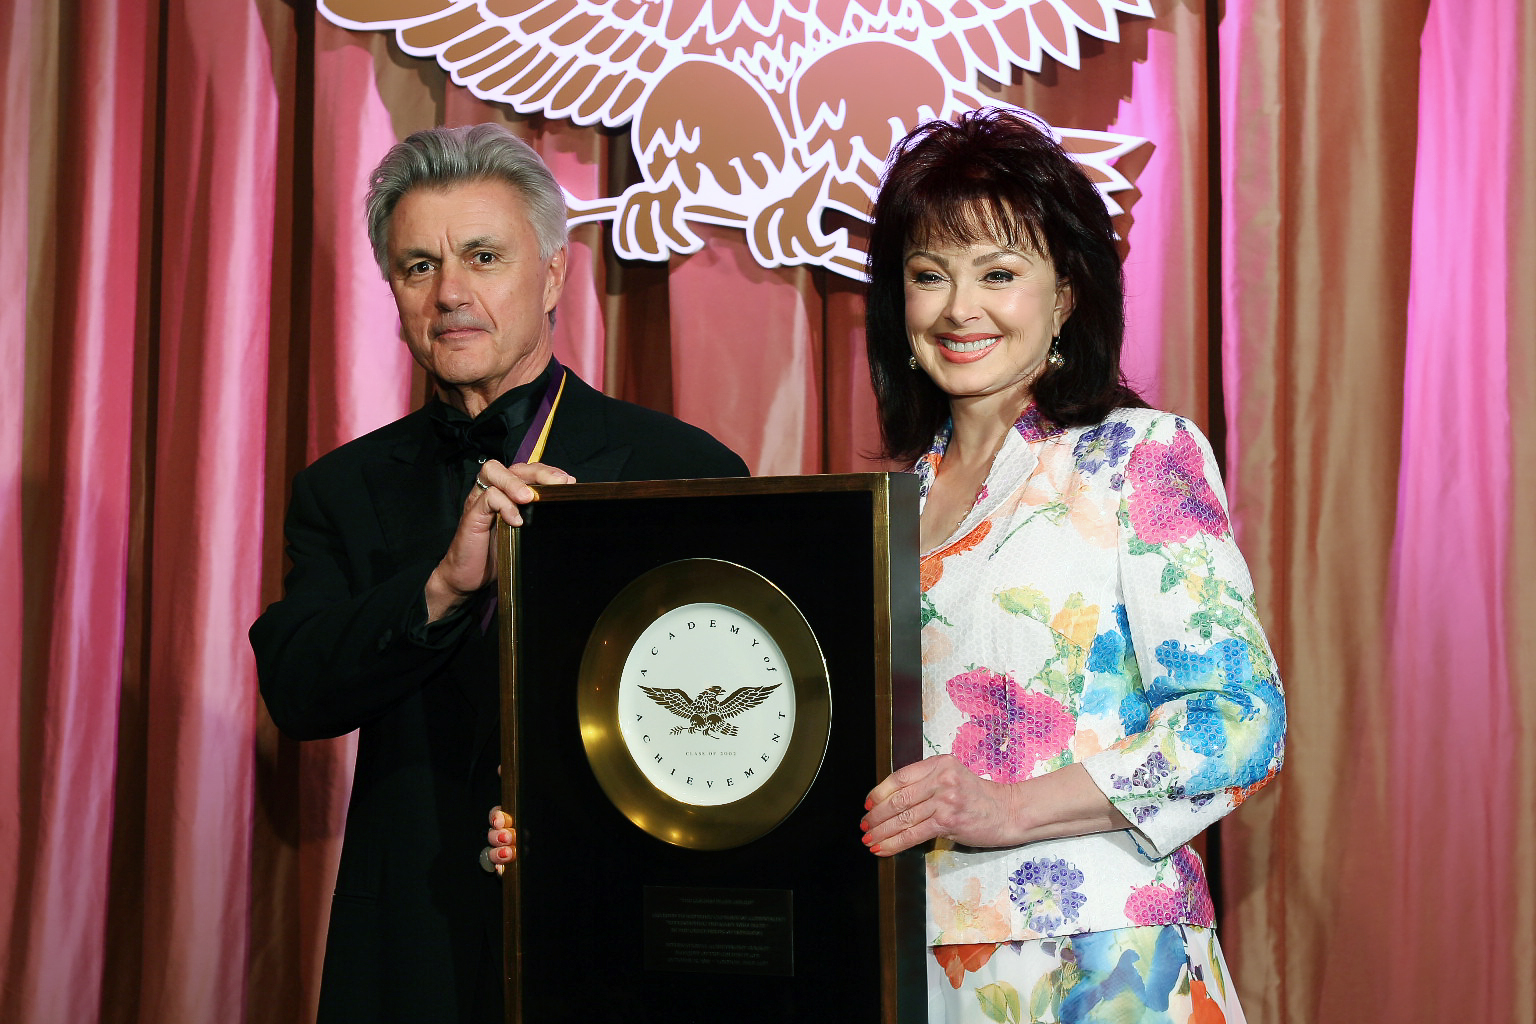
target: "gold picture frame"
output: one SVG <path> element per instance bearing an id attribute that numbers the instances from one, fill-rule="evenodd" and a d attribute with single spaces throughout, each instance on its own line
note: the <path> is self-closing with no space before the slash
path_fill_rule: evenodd
<path id="1" fill-rule="evenodd" d="M 793 601 L 767 578 L 738 564 L 715 559 L 694 558 L 671 561 L 636 578 L 613 599 L 592 630 L 582 661 L 578 687 L 580 729 L 590 765 L 608 798 L 637 826 L 666 843 L 698 850 L 721 850 L 743 845 L 769 832 L 793 811 L 813 783 L 826 752 L 833 708 L 826 663 L 811 627 Z M 767 779 L 743 797 L 723 803 L 700 804 L 676 798 L 654 784 L 625 740 L 620 719 L 621 678 L 637 641 L 663 615 L 696 605 L 719 606 L 745 614 L 773 640 L 790 674 L 793 693 L 794 720 L 787 748 Z"/>

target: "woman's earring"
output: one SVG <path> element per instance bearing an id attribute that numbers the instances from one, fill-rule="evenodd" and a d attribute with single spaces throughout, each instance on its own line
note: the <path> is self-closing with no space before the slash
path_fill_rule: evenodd
<path id="1" fill-rule="evenodd" d="M 1065 360 L 1059 350 L 1059 335 L 1053 337 L 1050 352 L 1045 362 L 1053 369 L 1059 369 L 1065 364 Z"/>
<path id="2" fill-rule="evenodd" d="M 914 355 L 909 355 L 909 368 L 912 370 L 918 370 L 918 363 Z"/>

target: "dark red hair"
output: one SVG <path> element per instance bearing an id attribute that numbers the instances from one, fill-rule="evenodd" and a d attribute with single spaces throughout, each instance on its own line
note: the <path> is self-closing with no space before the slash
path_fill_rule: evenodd
<path id="1" fill-rule="evenodd" d="M 994 108 L 962 114 L 955 122 L 932 121 L 918 127 L 892 149 L 875 203 L 868 253 L 867 347 L 886 457 L 910 462 L 925 451 L 949 414 L 947 397 L 921 372 L 912 370 L 905 317 L 904 266 L 907 253 L 916 245 L 972 244 L 992 240 L 1049 255 L 1059 277 L 1071 283 L 1075 308 L 1061 330 L 1059 346 L 1065 365 L 1044 370 L 1031 389 L 1044 417 L 1063 426 L 1096 424 L 1113 408 L 1146 405 L 1125 381 L 1119 363 L 1124 333 L 1124 294 L 1121 264 L 1111 220 L 1101 195 L 1081 168 L 1062 150 L 1045 125 L 1020 112 Z"/>

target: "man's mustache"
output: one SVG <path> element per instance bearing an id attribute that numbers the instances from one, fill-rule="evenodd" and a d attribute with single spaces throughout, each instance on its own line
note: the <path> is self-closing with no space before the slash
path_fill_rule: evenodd
<path id="1" fill-rule="evenodd" d="M 483 320 L 472 315 L 450 314 L 435 323 L 430 331 L 434 339 L 449 331 L 471 329 L 490 332 L 492 326 Z"/>

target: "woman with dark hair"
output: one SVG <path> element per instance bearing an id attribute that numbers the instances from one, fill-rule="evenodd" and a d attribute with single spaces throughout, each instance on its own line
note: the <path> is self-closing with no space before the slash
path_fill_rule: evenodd
<path id="1" fill-rule="evenodd" d="M 989 110 L 919 127 L 894 149 L 876 202 L 870 243 L 867 342 L 887 456 L 914 462 L 922 481 L 921 541 L 925 744 L 933 756 L 895 772 L 870 793 L 862 826 L 871 851 L 884 857 L 928 841 L 930 1016 L 933 1021 L 1230 1022 L 1243 1019 L 1213 931 L 1213 909 L 1201 862 L 1186 843 L 1274 776 L 1282 761 L 1285 710 L 1274 661 L 1255 613 L 1251 582 L 1229 527 L 1222 484 L 1208 443 L 1188 420 L 1149 409 L 1122 377 L 1123 284 L 1113 228 L 1099 193 L 1043 126 L 1014 111 Z"/>

